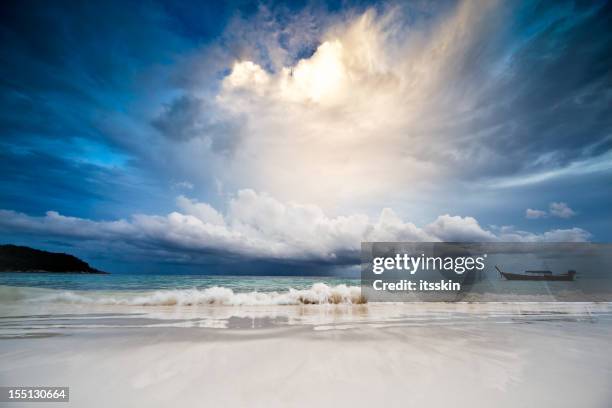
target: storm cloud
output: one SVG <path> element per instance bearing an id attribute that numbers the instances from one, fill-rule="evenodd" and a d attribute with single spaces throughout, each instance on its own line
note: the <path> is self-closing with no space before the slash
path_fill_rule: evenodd
<path id="1" fill-rule="evenodd" d="M 252 259 L 321 262 L 332 264 L 358 264 L 360 246 L 362 241 L 455 242 L 583 242 L 590 238 L 590 233 L 579 228 L 548 231 L 542 234 L 535 234 L 508 228 L 495 231 L 484 229 L 475 218 L 443 215 L 423 227 L 401 219 L 392 209 L 386 208 L 374 219 L 363 214 L 329 217 L 317 206 L 281 202 L 267 194 L 259 194 L 251 190 L 242 190 L 231 200 L 226 214 L 222 214 L 210 205 L 179 196 L 176 201 L 181 212 L 176 211 L 164 216 L 135 214 L 130 220 L 98 221 L 65 216 L 51 210 L 41 218 L 4 210 L 0 210 L 0 230 L 73 240 L 122 242 L 128 250 L 145 245 L 164 252 L 223 253 L 239 255 Z"/>
<path id="2" fill-rule="evenodd" d="M 524 240 L 609 240 L 612 170 L 612 5 L 608 2 L 539 1 L 533 2 L 478 1 L 343 3 L 343 7 L 323 2 L 290 3 L 204 2 L 180 6 L 171 1 L 136 2 L 131 8 L 114 1 L 83 4 L 4 2 L 0 22 L 0 173 L 3 240 L 60 239 L 81 249 L 79 242 L 122 243 L 109 257 L 132 251 L 178 262 L 199 262 L 213 251 L 236 257 L 342 263 L 351 258 L 362 240 L 454 240 L 467 241 Z"/>

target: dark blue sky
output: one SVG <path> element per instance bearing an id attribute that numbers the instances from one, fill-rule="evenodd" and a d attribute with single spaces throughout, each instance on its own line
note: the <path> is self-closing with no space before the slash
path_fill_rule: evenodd
<path id="1" fill-rule="evenodd" d="M 0 241 L 74 253 L 108 270 L 249 272 L 322 270 L 329 266 L 354 264 L 361 240 L 612 240 L 612 7 L 610 2 L 398 2 L 120 2 L 18 1 L 0 5 Z"/>

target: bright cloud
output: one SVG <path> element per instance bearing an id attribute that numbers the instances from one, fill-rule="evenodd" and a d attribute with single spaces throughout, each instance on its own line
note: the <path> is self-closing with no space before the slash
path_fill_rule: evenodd
<path id="1" fill-rule="evenodd" d="M 526 210 L 525 215 L 526 218 L 531 219 L 545 218 L 550 216 L 555 217 L 567 219 L 572 217 L 576 215 L 576 212 L 565 203 L 563 202 L 553 202 L 549 204 L 548 211 L 532 209 L 530 208 Z"/>
<path id="2" fill-rule="evenodd" d="M 465 62 L 462 55 L 475 45 L 477 32 L 488 29 L 488 18 L 496 11 L 491 2 L 467 2 L 428 29 L 407 25 L 402 10 L 394 9 L 378 14 L 373 11 L 331 23 L 321 37 L 319 44 L 311 55 L 295 62 L 280 66 L 274 71 L 252 59 L 236 60 L 209 105 L 200 107 L 200 116 L 216 123 L 240 121 L 238 142 L 234 144 L 231 156 L 204 158 L 199 162 L 214 167 L 224 185 L 233 188 L 249 188 L 268 191 L 282 199 L 316 203 L 325 209 L 340 205 L 351 207 L 371 203 L 380 208 L 393 199 L 405 198 L 457 174 L 456 163 L 478 163 L 475 152 L 465 150 L 465 137 L 460 118 L 475 115 L 477 93 L 459 92 L 452 83 L 456 74 L 451 68 Z M 203 137 L 219 140 L 214 130 L 200 126 Z M 275 36 L 261 39 L 264 49 L 274 49 Z M 200 152 L 197 139 L 188 148 Z M 180 122 L 185 117 L 168 108 Z M 164 129 L 174 129 L 164 121 L 157 121 L 164 124 Z M 192 118 L 197 124 L 204 119 Z M 409 189 L 396 187 L 409 185 Z"/>
<path id="3" fill-rule="evenodd" d="M 562 123 L 564 118 L 552 118 L 546 103 L 538 102 L 538 109 L 530 108 L 538 85 L 550 79 L 528 67 L 557 63 L 556 59 L 531 61 L 532 56 L 548 53 L 529 49 L 537 43 L 528 36 L 514 40 L 513 47 L 506 47 L 514 34 L 509 23 L 519 11 L 497 1 L 466 1 L 421 20 L 417 9 L 398 7 L 326 19 L 308 13 L 292 17 L 286 26 L 276 26 L 264 12 L 263 20 L 241 21 L 230 27 L 240 39 L 237 48 L 264 51 L 246 53 L 229 65 L 229 71 L 213 94 L 194 88 L 192 104 L 183 97 L 165 111 L 166 116 L 155 122 L 160 129 L 176 133 L 172 140 L 189 140 L 185 148 L 171 147 L 176 160 L 191 166 L 196 177 L 213 173 L 230 191 L 245 188 L 269 192 L 280 199 L 314 203 L 325 209 L 346 208 L 357 211 L 376 209 L 417 196 L 443 200 L 450 187 L 480 179 L 525 179 L 542 171 L 573 171 L 573 163 L 584 159 L 586 153 L 559 144 L 556 132 L 542 132 L 542 123 Z M 312 54 L 297 60 L 289 57 L 287 48 L 279 45 L 278 32 L 286 33 L 290 44 L 315 44 Z M 578 100 L 559 89 L 559 95 L 549 95 L 553 100 Z M 594 152 L 601 143 L 598 135 L 586 149 Z M 582 130 L 571 123 L 563 129 L 576 135 Z M 532 36 L 545 35 L 545 25 L 532 32 Z M 483 183 L 480 188 L 499 188 L 499 183 Z M 589 13 L 575 15 L 575 25 Z"/>
<path id="4" fill-rule="evenodd" d="M 176 199 L 180 212 L 173 212 L 165 216 L 145 215 L 134 215 L 130 220 L 96 221 L 66 216 L 50 211 L 42 218 L 0 209 L 0 230 L 39 235 L 108 242 L 118 241 L 133 247 L 145 245 L 164 251 L 183 251 L 216 252 L 268 259 L 316 260 L 330 262 L 356 262 L 361 241 L 438 241 L 489 242 L 493 241 L 560 242 L 575 242 L 588 241 L 590 233 L 579 228 L 551 231 L 541 234 L 534 234 L 506 227 L 495 231 L 485 229 L 472 217 L 441 215 L 430 224 L 420 227 L 402 219 L 391 209 L 383 209 L 379 216 L 373 219 L 363 214 L 329 217 L 319 206 L 280 201 L 267 194 L 257 193 L 252 190 L 241 190 L 230 200 L 227 212 L 222 214 L 210 205 L 181 196 Z"/>
<path id="5" fill-rule="evenodd" d="M 525 217 L 529 219 L 534 219 L 543 218 L 547 216 L 548 215 L 546 211 L 539 210 L 528 208 L 525 213 Z"/>
<path id="6" fill-rule="evenodd" d="M 549 211 L 551 215 L 561 218 L 570 218 L 576 215 L 575 211 L 570 208 L 566 203 L 562 202 L 552 202 L 549 207 Z"/>
<path id="7" fill-rule="evenodd" d="M 601 58 L 593 54 L 592 60 L 571 61 L 578 68 L 553 81 L 551 73 L 562 72 L 573 48 L 546 48 L 567 43 L 586 29 L 588 18 L 598 14 L 595 6 L 572 11 L 570 20 L 565 8 L 535 16 L 532 7 L 495 1 L 464 1 L 450 6 L 390 5 L 364 11 L 349 10 L 335 14 L 307 8 L 293 15 L 276 18 L 274 10 L 264 7 L 251 18 L 237 18 L 227 28 L 222 45 L 204 49 L 178 75 L 191 81 L 174 100 L 155 114 L 154 127 L 166 136 L 151 157 L 163 157 L 169 172 L 179 172 L 177 179 L 190 179 L 201 189 L 212 191 L 221 184 L 226 192 L 248 188 L 268 192 L 280 200 L 312 203 L 329 213 L 376 213 L 389 206 L 423 219 L 448 211 L 447 203 L 471 195 L 494 194 L 506 182 L 525 181 L 544 172 L 561 172 L 566 177 L 582 175 L 575 163 L 601 159 L 609 132 L 589 130 L 579 125 L 607 115 L 606 95 L 600 94 L 601 73 L 588 71 Z M 576 84 L 582 89 L 593 89 L 593 104 L 587 108 Z M 567 28 L 560 33 L 552 28 L 567 18 Z M 466 211 L 478 214 L 477 204 L 471 203 Z M 539 24 L 525 25 L 527 15 Z M 511 204 L 504 200 L 506 215 Z M 552 82 L 568 86 L 546 86 Z M 576 140 L 587 141 L 577 147 Z M 592 85 L 583 82 L 592 77 Z"/>

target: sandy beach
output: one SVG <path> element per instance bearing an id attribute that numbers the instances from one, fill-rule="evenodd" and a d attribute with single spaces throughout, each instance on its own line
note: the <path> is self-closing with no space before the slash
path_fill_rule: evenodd
<path id="1" fill-rule="evenodd" d="M 0 327 L 0 383 L 12 385 L 53 385 L 70 387 L 70 407 L 172 406 L 281 407 L 393 406 L 554 407 L 608 407 L 612 398 L 612 306 L 605 304 L 429 304 L 399 304 L 212 307 L 140 307 L 55 304 L 43 313 L 40 304 L 28 308 L 4 305 Z"/>

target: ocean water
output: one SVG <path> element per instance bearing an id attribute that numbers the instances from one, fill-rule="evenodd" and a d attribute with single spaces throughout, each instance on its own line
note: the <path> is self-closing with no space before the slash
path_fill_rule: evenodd
<path id="1" fill-rule="evenodd" d="M 261 291 L 266 292 L 287 290 L 288 288 L 305 289 L 319 282 L 333 286 L 343 284 L 351 286 L 359 286 L 359 279 L 327 277 L 275 276 L 271 277 L 263 276 L 199 275 L 163 275 L 141 274 L 112 274 L 106 275 L 84 274 L 25 273 L 0 273 L 0 285 L 72 290 L 103 290 L 107 291 L 136 290 L 155 290 L 188 289 L 192 288 L 203 289 L 213 287 L 224 287 L 239 292 Z"/>
<path id="2" fill-rule="evenodd" d="M 342 277 L 266 276 L 175 275 L 133 274 L 112 274 L 108 275 L 33 273 L 0 273 L 0 302 L 89 304 L 139 306 L 174 306 L 220 305 L 233 306 L 323 304 L 361 304 L 382 301 L 381 296 L 371 296 L 367 289 L 362 292 L 359 279 Z M 463 286 L 461 292 L 448 294 L 450 301 L 475 302 L 610 302 L 612 298 L 611 279 L 591 280 L 582 279 L 575 282 L 548 282 L 506 281 L 494 273 L 482 275 L 474 284 Z M 388 300 L 393 301 L 422 302 L 426 298 L 408 293 Z"/>
<path id="3" fill-rule="evenodd" d="M 106 275 L 24 273 L 1 273 L 0 278 L 0 301 L 22 301 L 33 302 L 115 304 L 140 306 L 157 305 L 259 305 L 349 303 L 361 303 L 359 283 L 358 279 L 327 277 L 292 277 L 189 275 L 114 274 Z"/>

